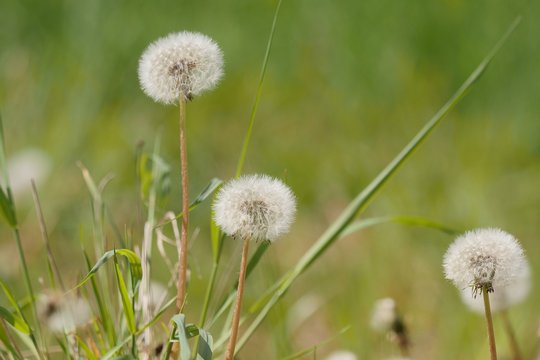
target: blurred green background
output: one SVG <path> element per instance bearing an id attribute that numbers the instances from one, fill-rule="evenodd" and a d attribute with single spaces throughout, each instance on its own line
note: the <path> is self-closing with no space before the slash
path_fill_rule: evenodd
<path id="1" fill-rule="evenodd" d="M 298 196 L 298 218 L 290 234 L 272 246 L 248 286 L 247 305 L 296 262 L 353 197 L 362 190 L 448 98 L 487 53 L 518 14 L 524 20 L 478 84 L 376 198 L 362 217 L 402 214 L 425 217 L 461 230 L 487 226 L 502 227 L 519 238 L 527 251 L 535 280 L 540 272 L 538 235 L 540 231 L 540 144 L 539 1 L 510 1 L 284 0 L 279 18 L 263 94 L 246 163 L 246 173 L 261 172 L 284 178 Z M 227 179 L 233 175 L 250 114 L 276 1 L 0 0 L 0 102 L 9 157 L 31 148 L 40 149 L 45 173 L 38 186 L 53 246 L 72 285 L 83 275 L 80 239 L 92 249 L 92 220 L 89 196 L 76 161 L 81 161 L 98 181 L 111 172 L 115 176 L 105 191 L 105 200 L 119 229 L 130 228 L 135 244 L 141 240 L 143 215 L 137 207 L 139 195 L 135 173 L 135 150 L 142 141 L 150 152 L 157 136 L 161 134 L 161 155 L 172 166 L 172 191 L 164 210 L 180 211 L 176 108 L 153 103 L 139 88 L 137 76 L 138 58 L 149 43 L 170 32 L 187 30 L 203 32 L 218 41 L 225 55 L 226 75 L 217 89 L 193 101 L 188 108 L 188 132 L 191 192 L 194 197 L 212 177 Z M 381 359 L 397 352 L 383 336 L 369 329 L 370 309 L 377 298 L 393 296 L 410 327 L 415 359 L 486 359 L 487 342 L 482 318 L 468 312 L 453 285 L 443 279 L 441 259 L 452 238 L 433 230 L 383 224 L 339 241 L 300 279 L 241 354 L 246 359 L 272 359 L 314 345 L 350 324 L 352 329 L 318 351 L 319 357 L 335 349 L 350 349 L 362 359 Z M 27 180 L 14 179 L 26 188 L 16 194 L 22 234 L 33 276 L 45 276 L 45 256 Z M 192 229 L 201 228 L 192 251 L 192 321 L 198 317 L 196 298 L 201 300 L 210 268 L 208 232 L 209 204 L 203 205 L 192 216 Z M 534 286 L 530 298 L 510 313 L 526 354 L 534 352 L 540 316 L 540 290 Z M 0 225 L 0 275 L 23 292 L 14 241 L 6 225 Z M 231 284 L 237 273 L 236 260 L 223 269 L 219 287 Z M 508 354 L 508 344 L 496 319 L 500 354 Z M 312 315 L 301 316 L 308 303 L 315 304 Z M 226 256 L 238 252 L 229 242 Z"/>

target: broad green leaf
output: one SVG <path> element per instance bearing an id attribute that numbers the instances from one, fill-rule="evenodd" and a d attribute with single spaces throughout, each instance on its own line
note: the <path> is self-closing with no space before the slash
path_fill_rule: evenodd
<path id="1" fill-rule="evenodd" d="M 180 346 L 179 360 L 190 360 L 191 352 L 189 346 L 185 323 L 185 316 L 182 314 L 178 314 L 173 316 L 172 320 L 176 325 L 176 334 L 175 334 L 178 339 Z"/>
<path id="2" fill-rule="evenodd" d="M 111 250 L 106 252 L 96 263 L 89 272 L 78 285 L 77 285 L 71 290 L 74 290 L 85 284 L 90 278 L 92 278 L 102 265 L 104 265 L 108 260 L 116 255 L 120 255 L 126 258 L 130 265 L 132 273 L 133 279 L 136 281 L 133 283 L 138 283 L 142 277 L 142 271 L 141 262 L 139 258 L 136 253 L 131 250 L 127 249 L 119 249 L 117 250 Z"/>
<path id="3" fill-rule="evenodd" d="M 3 319 L 16 329 L 25 334 L 29 334 L 30 333 L 30 329 L 26 322 L 22 318 L 15 314 L 14 314 L 7 309 L 1 306 L 0 307 L 0 317 Z"/>
<path id="4" fill-rule="evenodd" d="M 136 325 L 132 302 L 122 275 L 120 267 L 115 256 L 114 261 L 116 275 L 119 291 L 120 291 L 123 308 L 128 328 L 131 334 L 136 334 Z"/>
<path id="5" fill-rule="evenodd" d="M 357 195 L 334 222 L 296 264 L 294 268 L 284 277 L 279 288 L 248 328 L 238 343 L 236 351 L 239 351 L 266 317 L 269 312 L 284 295 L 297 278 L 311 265 L 338 239 L 354 218 L 361 213 L 380 190 L 421 144 L 425 141 L 440 122 L 463 98 L 486 70 L 489 64 L 504 43 L 522 19 L 518 18 L 512 24 L 508 30 L 489 53 L 454 94 L 424 126 L 402 150 L 375 178 L 368 186 Z"/>

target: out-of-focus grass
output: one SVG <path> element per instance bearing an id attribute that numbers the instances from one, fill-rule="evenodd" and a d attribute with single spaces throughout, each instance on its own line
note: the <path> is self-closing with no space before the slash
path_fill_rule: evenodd
<path id="1" fill-rule="evenodd" d="M 272 246 L 248 285 L 247 303 L 256 297 L 304 252 L 346 204 L 383 167 L 471 71 L 517 14 L 525 15 L 521 25 L 476 88 L 372 203 L 365 216 L 403 214 L 424 216 L 458 229 L 496 225 L 518 236 L 527 251 L 535 279 L 540 270 L 538 238 L 540 157 L 538 46 L 540 3 L 528 1 L 486 1 L 402 2 L 393 0 L 356 2 L 284 1 L 278 23 L 263 95 L 246 164 L 248 172 L 264 172 L 284 177 L 299 197 L 299 216 L 290 236 Z M 81 159 L 97 179 L 112 171 L 117 175 L 103 195 L 121 229 L 126 222 L 138 237 L 142 232 L 142 221 L 134 210 L 138 195 L 134 179 L 135 146 L 142 140 L 149 151 L 156 133 L 162 131 L 163 157 L 173 165 L 170 207 L 178 212 L 180 208 L 175 108 L 156 105 L 139 90 L 136 72 L 139 55 L 148 43 L 169 32 L 186 29 L 204 32 L 218 41 L 226 56 L 226 78 L 216 90 L 194 101 L 188 108 L 189 154 L 193 196 L 213 177 L 232 177 L 249 117 L 275 2 L 70 1 L 4 0 L 0 4 L 0 105 L 3 114 L 8 155 L 28 147 L 41 147 L 53 158 L 53 172 L 39 190 L 53 245 L 63 267 L 83 274 L 82 261 L 70 253 L 77 251 L 81 225 L 87 242 L 91 237 L 91 209 L 84 182 L 74 162 Z M 324 339 L 351 323 L 352 329 L 322 350 L 346 346 L 368 359 L 391 353 L 391 348 L 367 327 L 372 304 L 378 297 L 394 296 L 408 321 L 419 359 L 481 359 L 487 350 L 482 319 L 466 311 L 453 287 L 442 278 L 441 258 L 451 238 L 430 230 L 384 225 L 343 239 L 295 284 L 282 305 L 243 353 L 266 350 L 269 358 L 289 354 Z M 193 223 L 202 227 L 193 254 L 192 298 L 202 299 L 210 262 L 207 203 L 193 213 Z M 29 197 L 19 199 L 21 230 L 33 274 L 46 267 L 38 224 Z M 534 287 L 530 298 L 511 313 L 519 337 L 531 344 L 540 316 L 540 291 Z M 323 303 L 315 315 L 289 334 L 285 332 L 289 305 L 310 294 Z M 10 263 L 14 246 L 6 226 L 1 226 L 1 274 L 15 283 L 17 263 Z M 498 333 L 501 353 L 508 349 L 503 335 Z"/>

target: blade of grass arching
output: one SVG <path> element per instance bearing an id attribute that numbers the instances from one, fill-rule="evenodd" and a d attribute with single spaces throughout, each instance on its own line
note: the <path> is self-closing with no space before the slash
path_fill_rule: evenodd
<path id="1" fill-rule="evenodd" d="M 351 326 L 349 325 L 342 329 L 336 334 L 318 343 L 318 344 L 288 356 L 281 359 L 282 360 L 292 360 L 300 358 L 311 353 L 313 353 L 319 348 L 335 340 L 335 339 L 343 334 L 349 330 Z"/>
<path id="2" fill-rule="evenodd" d="M 241 349 L 273 307 L 283 296 L 294 282 L 312 263 L 318 259 L 335 240 L 339 238 L 341 234 L 355 217 L 366 208 L 369 203 L 382 187 L 399 168 L 426 139 L 440 122 L 460 101 L 468 92 L 473 84 L 478 80 L 503 44 L 519 23 L 521 18 L 517 18 L 512 24 L 504 35 L 490 52 L 454 94 L 426 124 L 403 149 L 377 176 L 364 190 L 359 193 L 334 222 L 321 236 L 299 261 L 274 295 L 257 316 L 237 345 L 237 352 Z"/>
<path id="3" fill-rule="evenodd" d="M 189 360 L 191 356 L 191 351 L 189 346 L 188 337 L 186 331 L 185 316 L 182 314 L 177 314 L 170 320 L 174 322 L 176 329 L 172 334 L 177 333 L 178 335 L 178 340 L 180 344 L 180 360 Z"/>
<path id="4" fill-rule="evenodd" d="M 142 277 L 142 271 L 141 262 L 139 258 L 136 253 L 131 250 L 127 249 L 117 249 L 108 251 L 104 254 L 102 256 L 83 279 L 82 281 L 69 291 L 74 290 L 85 284 L 89 279 L 93 277 L 96 272 L 111 258 L 119 255 L 123 256 L 129 263 L 133 275 L 135 280 L 139 282 Z"/>
<path id="5" fill-rule="evenodd" d="M 255 100 L 252 109 L 248 127 L 244 140 L 243 145 L 236 170 L 235 177 L 239 177 L 242 173 L 253 128 L 255 120 L 255 117 L 261 97 L 267 66 L 270 54 L 277 21 L 282 0 L 279 0 L 275 11 L 271 29 L 267 44 L 266 50 L 262 66 L 258 85 Z"/>
<path id="6" fill-rule="evenodd" d="M 100 315 L 102 324 L 110 345 L 111 346 L 116 343 L 116 334 L 113 323 L 114 323 L 108 310 L 103 301 L 102 296 L 95 278 L 91 277 L 91 283 L 92 289 L 94 294 Z M 91 264 L 88 255 L 84 249 L 82 251 L 84 256 L 87 268 L 90 273 L 91 270 Z"/>
<path id="7" fill-rule="evenodd" d="M 6 323 L 3 324 L 6 324 L 10 328 L 14 330 L 13 333 L 14 334 L 19 338 L 26 348 L 28 348 L 30 352 L 33 356 L 31 357 L 25 354 L 24 359 L 31 358 L 41 359 L 45 358 L 44 356 L 35 345 L 35 340 L 29 335 L 20 332 L 14 329 L 10 324 Z"/>
<path id="8" fill-rule="evenodd" d="M 6 324 L 4 319 L 0 319 L 0 340 L 4 345 L 5 346 L 7 351 L 12 355 L 12 357 L 19 359 L 23 359 L 21 352 L 13 338 L 11 337 L 6 328 Z"/>
<path id="9" fill-rule="evenodd" d="M 62 291 L 65 291 L 65 287 L 55 258 L 51 248 L 46 225 L 44 218 L 40 200 L 34 180 L 32 178 L 31 183 L 32 193 L 37 216 L 39 221 L 41 234 L 45 244 L 47 255 L 48 267 L 53 270 L 60 285 Z M 51 277 L 51 281 L 54 286 L 54 277 Z"/>
<path id="10" fill-rule="evenodd" d="M 364 229 L 370 226 L 387 223 L 393 223 L 411 226 L 429 228 L 440 231 L 449 235 L 456 236 L 462 232 L 454 229 L 453 229 L 445 225 L 425 218 L 399 215 L 400 216 L 389 216 L 377 217 L 361 220 L 350 224 L 342 233 L 339 237 L 345 237 L 353 233 Z"/>
<path id="11" fill-rule="evenodd" d="M 0 307 L 0 318 L 7 322 L 8 323 L 13 327 L 19 331 L 25 334 L 30 334 L 30 329 L 28 325 L 25 320 L 18 315 L 13 313 L 7 309 L 1 306 Z"/>
<path id="12" fill-rule="evenodd" d="M 211 195 L 220 187 L 223 182 L 222 180 L 217 178 L 212 178 L 209 183 L 201 192 L 191 203 L 189 207 L 190 212 L 193 210 Z M 173 220 L 173 219 L 164 222 L 159 224 L 155 226 L 155 228 L 164 226 L 170 224 Z M 184 215 L 181 211 L 179 214 L 175 216 L 174 220 L 178 220 Z"/>

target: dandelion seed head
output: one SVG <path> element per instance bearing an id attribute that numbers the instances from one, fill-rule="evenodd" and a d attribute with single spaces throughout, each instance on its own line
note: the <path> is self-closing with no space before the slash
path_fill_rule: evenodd
<path id="1" fill-rule="evenodd" d="M 228 235 L 244 239 L 248 238 L 252 240 L 268 240 L 273 241 L 283 234 L 287 233 L 294 219 L 296 208 L 296 203 L 294 195 L 288 186 L 279 180 L 265 175 L 250 175 L 233 180 L 224 185 L 219 192 L 213 205 L 215 223 Z"/>
<path id="2" fill-rule="evenodd" d="M 530 267 L 525 259 L 525 266 L 521 267 L 515 279 L 507 285 L 499 287 L 494 292 L 489 294 L 491 309 L 494 312 L 499 312 L 522 302 L 529 294 L 531 287 L 531 280 Z M 463 301 L 469 308 L 473 312 L 483 315 L 484 313 L 484 305 L 482 297 L 479 296 L 475 297 L 471 296 L 470 288 L 460 289 L 461 296 Z"/>
<path id="3" fill-rule="evenodd" d="M 497 291 L 514 282 L 527 264 L 522 247 L 513 236 L 499 229 L 491 228 L 487 228 L 470 231 L 458 237 L 450 246 L 444 256 L 443 265 L 445 277 L 450 280 L 460 289 L 471 287 L 474 293 L 487 286 L 488 291 Z"/>
<path id="4" fill-rule="evenodd" d="M 223 77 L 223 55 L 218 45 L 208 36 L 198 33 L 185 31 L 170 34 L 157 40 L 149 45 L 140 58 L 138 73 L 142 90 L 155 101 L 165 104 L 172 104 L 177 102 L 182 95 L 188 101 L 206 91 L 213 89 Z"/>
<path id="5" fill-rule="evenodd" d="M 370 324 L 372 328 L 377 331 L 383 332 L 391 330 L 394 324 L 398 317 L 397 312 L 395 300 L 391 298 L 384 298 L 376 301 L 373 310 Z"/>
<path id="6" fill-rule="evenodd" d="M 80 297 L 72 295 L 64 295 L 60 293 L 52 291 L 47 291 L 39 296 L 37 304 L 38 314 L 40 319 L 52 332 L 56 333 L 71 332 L 87 323 L 91 317 L 91 309 L 87 301 Z"/>
<path id="7" fill-rule="evenodd" d="M 327 360 L 358 360 L 358 357 L 352 352 L 345 350 L 339 350 L 331 353 L 324 359 Z"/>

